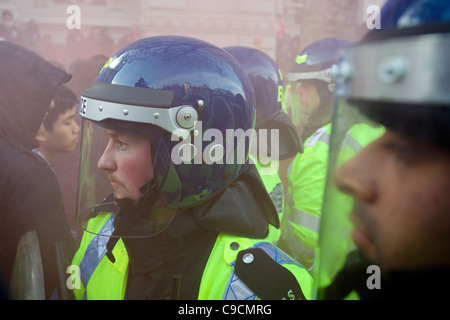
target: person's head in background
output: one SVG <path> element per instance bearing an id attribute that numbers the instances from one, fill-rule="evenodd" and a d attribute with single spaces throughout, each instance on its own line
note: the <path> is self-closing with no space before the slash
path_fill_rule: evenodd
<path id="1" fill-rule="evenodd" d="M 74 93 L 68 88 L 65 86 L 60 86 L 57 91 L 53 100 L 55 107 L 49 110 L 41 125 L 36 137 L 39 144 L 38 151 L 49 161 L 56 155 L 60 153 L 65 153 L 74 151 L 79 141 L 79 134 L 80 128 L 75 120 L 76 108 L 78 104 L 78 100 Z"/>

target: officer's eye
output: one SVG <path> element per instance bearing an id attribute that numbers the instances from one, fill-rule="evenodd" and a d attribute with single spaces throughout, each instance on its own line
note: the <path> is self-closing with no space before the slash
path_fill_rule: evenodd
<path id="1" fill-rule="evenodd" d="M 117 147 L 122 148 L 126 147 L 127 145 L 127 143 L 121 140 L 116 140 L 115 142 Z"/>
<path id="2" fill-rule="evenodd" d="M 395 158 L 396 161 L 402 162 L 406 164 L 413 164 L 417 159 L 417 152 L 415 152 L 414 148 L 407 144 L 394 142 L 393 142 L 385 144 L 385 148 L 391 152 Z"/>

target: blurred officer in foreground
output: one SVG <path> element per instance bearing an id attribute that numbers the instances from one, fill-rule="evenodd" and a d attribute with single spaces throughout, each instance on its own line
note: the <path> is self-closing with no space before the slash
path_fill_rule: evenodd
<path id="1" fill-rule="evenodd" d="M 252 147 L 250 151 L 250 156 L 257 168 L 263 182 L 278 212 L 280 221 L 283 221 L 284 203 L 283 185 L 279 172 L 279 162 L 292 158 L 298 153 L 302 151 L 302 143 L 296 129 L 288 115 L 282 110 L 283 86 L 281 71 L 273 59 L 265 53 L 256 49 L 238 46 L 224 48 L 233 55 L 247 72 L 254 88 L 256 101 L 256 136 L 252 143 Z M 281 230 L 270 225 L 270 235 L 266 240 L 276 243 L 280 237 Z"/>
<path id="2" fill-rule="evenodd" d="M 334 121 L 330 160 L 330 178 L 325 198 L 320 237 L 320 253 L 316 276 L 319 299 L 343 299 L 352 293 L 363 299 L 434 299 L 436 295 L 448 297 L 446 289 L 450 283 L 450 200 L 448 191 L 450 186 L 450 62 L 448 58 L 450 51 L 450 3 L 436 0 L 387 1 L 381 13 L 382 29 L 371 32 L 359 43 L 349 50 L 338 69 L 339 80 L 336 93 L 338 100 Z M 339 166 L 345 130 L 339 130 L 352 125 L 345 108 L 359 113 L 366 118 L 366 123 L 372 126 L 383 125 L 386 132 L 348 161 Z M 355 200 L 351 213 L 336 210 L 335 187 Z"/>
<path id="3" fill-rule="evenodd" d="M 38 145 L 35 137 L 49 108 L 54 106 L 53 98 L 58 87 L 70 79 L 70 75 L 52 65 L 27 49 L 7 41 L 0 41 L 0 201 L 0 276 L 12 294 L 12 298 L 25 299 L 48 299 L 58 284 L 57 262 L 55 244 L 62 243 L 71 260 L 75 244 L 66 223 L 62 198 L 57 179 L 45 161 L 31 150 Z"/>
<path id="4" fill-rule="evenodd" d="M 293 120 L 305 142 L 303 153 L 297 154 L 287 169 L 288 190 L 286 200 L 286 209 L 284 221 L 282 221 L 282 240 L 279 244 L 281 248 L 293 256 L 303 265 L 310 270 L 314 264 L 314 253 L 317 243 L 320 221 L 324 188 L 326 180 L 327 163 L 329 147 L 329 139 L 331 132 L 331 117 L 335 84 L 332 75 L 333 69 L 344 49 L 351 43 L 347 40 L 331 38 L 327 38 L 312 43 L 301 51 L 288 75 L 291 86 L 291 107 Z"/>
<path id="5" fill-rule="evenodd" d="M 266 240 L 269 224 L 279 227 L 278 214 L 254 166 L 248 166 L 248 144 L 245 139 L 251 137 L 255 118 L 254 92 L 248 76 L 235 59 L 226 51 L 204 41 L 179 36 L 159 36 L 139 40 L 125 47 L 108 60 L 94 84 L 82 93 L 80 113 L 83 119 L 78 208 L 79 222 L 86 230 L 73 263 L 80 266 L 81 284 L 73 283 L 77 299 L 302 299 L 310 297 L 312 280 L 306 270 Z"/>

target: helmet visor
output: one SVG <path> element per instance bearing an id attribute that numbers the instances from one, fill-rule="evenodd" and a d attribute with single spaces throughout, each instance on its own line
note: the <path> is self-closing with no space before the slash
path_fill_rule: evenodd
<path id="1" fill-rule="evenodd" d="M 292 83 L 291 101 L 292 115 L 293 122 L 298 129 L 301 136 L 311 128 L 315 128 L 314 130 L 330 121 L 330 117 L 332 101 L 332 92 L 326 92 L 323 90 L 329 90 L 327 87 L 331 85 L 315 80 L 305 80 Z"/>
<path id="2" fill-rule="evenodd" d="M 308 118 L 308 113 L 307 106 L 302 104 L 299 97 L 298 92 L 299 87 L 302 85 L 302 82 L 292 82 L 291 85 L 290 102 L 291 116 L 293 124 L 301 130 L 303 129 L 307 122 Z"/>
<path id="3" fill-rule="evenodd" d="M 132 237 L 147 237 L 155 235 L 165 229 L 171 222 L 177 210 L 180 197 L 180 182 L 170 158 L 170 153 L 162 141 L 151 147 L 150 139 L 141 132 L 130 131 L 131 127 L 117 126 L 112 122 L 107 124 L 83 119 L 80 167 L 78 185 L 77 210 L 77 222 L 85 231 L 103 236 Z M 129 137 L 128 141 L 119 141 L 123 137 Z M 106 224 L 109 220 L 114 223 Z M 105 228 L 105 224 L 111 227 Z M 140 143 L 135 141 L 145 141 Z"/>
<path id="4" fill-rule="evenodd" d="M 344 265 L 347 255 L 356 248 L 351 236 L 352 225 L 350 218 L 354 203 L 352 197 L 339 191 L 333 178 L 337 168 L 352 158 L 373 141 L 381 137 L 385 130 L 382 126 L 365 117 L 359 110 L 342 99 L 336 101 L 333 117 L 329 156 L 327 179 L 323 204 L 318 246 L 316 254 L 315 281 L 317 299 L 331 298 L 325 295 L 325 290 L 332 282 Z"/>

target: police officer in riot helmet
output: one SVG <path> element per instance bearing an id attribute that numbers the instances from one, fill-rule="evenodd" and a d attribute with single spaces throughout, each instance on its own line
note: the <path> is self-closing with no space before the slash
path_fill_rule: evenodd
<path id="1" fill-rule="evenodd" d="M 277 212 L 258 175 L 248 164 L 248 142 L 244 133 L 253 128 L 255 114 L 254 93 L 249 77 L 233 57 L 224 50 L 204 41 L 182 36 L 157 36 L 136 41 L 120 50 L 106 62 L 95 84 L 82 93 L 80 114 L 83 118 L 81 167 L 79 180 L 78 221 L 86 230 L 73 263 L 80 266 L 82 283 L 74 295 L 80 299 L 284 299 L 289 291 L 298 298 L 310 297 L 312 280 L 304 269 L 273 245 L 264 241 L 270 224 L 279 226 Z M 275 271 L 264 283 L 255 280 L 269 269 Z"/>

